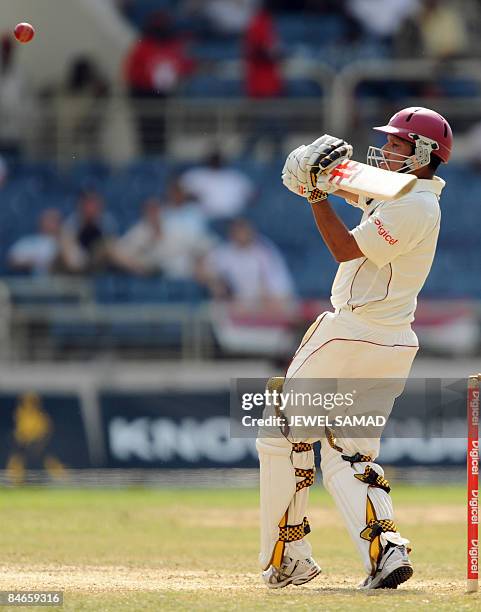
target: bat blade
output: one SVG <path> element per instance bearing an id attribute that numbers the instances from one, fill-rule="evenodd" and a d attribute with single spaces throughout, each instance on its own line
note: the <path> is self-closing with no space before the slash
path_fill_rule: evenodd
<path id="1" fill-rule="evenodd" d="M 415 176 L 410 174 L 403 174 L 385 170 L 352 160 L 347 160 L 340 163 L 328 173 L 328 179 L 330 183 L 342 190 L 358 195 L 365 196 L 369 198 L 381 200 L 389 200 L 398 198 L 410 192 L 417 180 Z"/>

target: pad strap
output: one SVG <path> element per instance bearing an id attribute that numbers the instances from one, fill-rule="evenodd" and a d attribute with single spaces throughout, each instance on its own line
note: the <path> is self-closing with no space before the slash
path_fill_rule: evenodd
<path id="1" fill-rule="evenodd" d="M 366 466 L 363 474 L 354 474 L 355 478 L 371 486 L 379 488 L 383 490 L 387 493 L 389 493 L 391 489 L 389 482 L 375 470 L 370 466 Z"/>
<path id="2" fill-rule="evenodd" d="M 368 524 L 360 533 L 360 537 L 363 539 L 371 542 L 383 532 L 396 532 L 397 530 L 395 523 L 389 519 L 371 519 Z"/>
<path id="3" fill-rule="evenodd" d="M 351 466 L 355 463 L 360 462 L 371 462 L 372 458 L 368 455 L 364 455 L 359 453 L 355 453 L 357 454 L 351 456 L 345 455 L 344 454 L 341 456 L 343 460 L 350 462 Z"/>
<path id="4" fill-rule="evenodd" d="M 279 541 L 284 542 L 290 542 L 300 540 L 311 531 L 309 523 L 306 516 L 304 517 L 303 522 L 299 524 L 295 525 L 286 525 L 282 527 L 279 527 Z"/>
<path id="5" fill-rule="evenodd" d="M 330 446 L 335 450 L 341 453 L 342 459 L 351 463 L 351 464 L 358 462 L 370 462 L 373 460 L 370 456 L 357 453 L 355 455 L 349 456 L 344 454 L 344 449 L 338 445 L 335 437 L 333 432 L 326 426 L 325 431 L 326 437 L 328 441 Z"/>
<path id="6" fill-rule="evenodd" d="M 308 443 L 302 442 L 298 443 L 294 443 L 292 444 L 292 448 L 293 452 L 306 452 L 312 450 L 312 445 Z"/>
<path id="7" fill-rule="evenodd" d="M 305 479 L 296 483 L 296 493 L 303 489 L 303 488 L 311 486 L 314 482 L 315 469 L 307 469 L 295 468 L 295 476 L 299 478 Z M 297 453 L 304 452 L 308 452 L 312 450 L 312 445 L 304 442 L 298 443 L 292 443 L 292 450 Z"/>
<path id="8" fill-rule="evenodd" d="M 296 493 L 302 489 L 306 487 L 310 487 L 314 482 L 314 475 L 315 469 L 307 469 L 295 468 L 295 476 L 300 478 L 304 478 L 304 480 L 297 482 L 296 487 Z"/>

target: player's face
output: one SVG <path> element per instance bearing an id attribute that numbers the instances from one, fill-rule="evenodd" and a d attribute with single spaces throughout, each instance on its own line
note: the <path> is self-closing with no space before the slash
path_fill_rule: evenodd
<path id="1" fill-rule="evenodd" d="M 405 158 L 412 154 L 412 144 L 394 135 L 389 134 L 387 137 L 388 141 L 382 148 L 386 162 L 380 164 L 380 167 L 392 171 L 399 171 L 405 162 Z"/>

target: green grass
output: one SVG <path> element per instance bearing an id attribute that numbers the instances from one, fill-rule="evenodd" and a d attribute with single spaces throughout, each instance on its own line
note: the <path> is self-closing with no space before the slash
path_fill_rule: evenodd
<path id="1" fill-rule="evenodd" d="M 372 610 L 376 605 L 395 610 L 477 610 L 481 603 L 479 596 L 464 595 L 465 549 L 465 489 L 461 486 L 394 486 L 393 492 L 397 521 L 404 535 L 412 540 L 415 577 L 396 592 L 359 593 L 353 587 L 363 576 L 361 564 L 328 495 L 317 486 L 312 492 L 309 514 L 313 531 L 310 537 L 316 558 L 323 567 L 323 576 L 304 587 L 291 587 L 272 593 L 259 583 L 257 562 L 258 533 L 257 522 L 257 492 L 249 490 L 84 490 L 0 489 L 1 549 L 0 588 L 44 588 L 60 585 L 65 591 L 64 610 L 114 611 L 151 610 L 310 610 L 314 607 L 324 610 Z"/>

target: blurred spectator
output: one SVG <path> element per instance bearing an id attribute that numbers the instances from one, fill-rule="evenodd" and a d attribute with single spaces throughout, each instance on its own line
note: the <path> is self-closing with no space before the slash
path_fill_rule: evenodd
<path id="1" fill-rule="evenodd" d="M 469 37 L 466 20 L 463 13 L 459 8 L 441 0 L 421 0 L 420 9 L 415 16 L 406 19 L 399 32 L 396 42 L 397 55 L 405 57 L 417 57 L 421 55 L 428 58 L 443 60 L 460 56 L 467 50 Z"/>
<path id="2" fill-rule="evenodd" d="M 178 178 L 171 180 L 165 200 L 162 203 L 162 217 L 167 231 L 177 232 L 182 231 L 200 236 L 209 233 L 207 218 L 205 214 L 200 207 L 198 200 L 183 188 Z"/>
<path id="3" fill-rule="evenodd" d="M 206 160 L 205 165 L 188 170 L 180 177 L 180 185 L 185 191 L 198 200 L 201 209 L 208 218 L 213 219 L 229 218 L 240 214 L 253 199 L 254 195 L 254 187 L 250 179 L 242 171 L 227 167 L 220 151 L 213 151 Z"/>
<path id="4" fill-rule="evenodd" d="M 206 253 L 213 243 L 212 239 L 209 235 L 206 228 L 196 227 L 192 224 L 186 225 L 171 220 L 167 222 L 164 221 L 160 203 L 156 198 L 150 198 L 143 204 L 142 218 L 117 241 L 115 248 L 115 262 L 117 266 L 131 273 L 140 275 L 161 273 L 171 278 L 193 279 L 197 259 Z"/>
<path id="5" fill-rule="evenodd" d="M 35 111 L 35 101 L 28 89 L 26 80 L 19 65 L 15 60 L 15 48 L 10 34 L 6 34 L 1 38 L 0 57 L 0 151 L 7 156 L 15 158 L 21 154 L 25 141 L 26 135 L 30 135 Z"/>
<path id="6" fill-rule="evenodd" d="M 101 131 L 105 121 L 110 90 L 109 84 L 101 74 L 93 60 L 86 56 L 78 56 L 73 61 L 70 66 L 66 82 L 60 93 L 59 102 L 59 130 L 62 135 L 62 142 L 67 143 L 70 152 L 80 155 L 94 157 L 99 155 Z"/>
<path id="7" fill-rule="evenodd" d="M 184 14 L 197 20 L 202 20 L 204 25 L 202 27 L 203 33 L 211 36 L 228 37 L 241 35 L 245 30 L 260 0 L 186 0 L 183 5 L 182 9 Z"/>
<path id="8" fill-rule="evenodd" d="M 7 256 L 9 267 L 16 271 L 29 272 L 33 274 L 45 274 L 51 272 L 57 267 L 61 267 L 59 259 L 60 249 L 61 216 L 59 210 L 51 208 L 43 211 L 39 217 L 37 233 L 25 236 L 16 241 L 9 250 Z"/>
<path id="9" fill-rule="evenodd" d="M 419 22 L 421 29 L 421 37 L 425 55 L 437 59 L 446 59 L 451 57 L 460 56 L 466 50 L 467 46 L 468 36 L 466 24 L 460 9 L 453 6 L 444 0 L 423 0 L 423 6 L 420 16 Z"/>
<path id="10" fill-rule="evenodd" d="M 212 250 L 198 266 L 198 280 L 209 288 L 214 298 L 222 300 L 231 300 L 249 309 L 269 310 L 277 313 L 291 304 L 294 294 L 292 279 L 281 254 L 275 245 L 265 238 L 256 234 L 254 229 L 245 219 L 236 219 L 231 224 L 228 241 Z"/>
<path id="11" fill-rule="evenodd" d="M 260 8 L 249 23 L 244 40 L 245 68 L 245 82 L 247 95 L 252 98 L 270 98 L 282 96 L 284 88 L 280 65 L 281 55 L 280 41 L 275 26 L 274 18 L 271 8 L 274 4 L 274 0 L 264 0 Z"/>
<path id="12" fill-rule="evenodd" d="M 274 0 L 263 0 L 262 5 L 249 24 L 244 39 L 245 79 L 245 87 L 248 98 L 263 100 L 281 97 L 284 93 L 285 87 L 281 67 L 281 50 L 280 41 L 276 29 L 272 10 L 275 6 Z M 269 108 L 267 113 L 254 115 L 253 119 L 249 127 L 249 133 L 245 143 L 244 155 L 251 155 L 258 143 L 262 141 L 271 141 L 274 155 L 282 155 L 282 140 L 285 129 L 284 123 L 276 114 L 275 108 Z"/>
<path id="13" fill-rule="evenodd" d="M 384 41 L 391 42 L 405 20 L 409 17 L 413 16 L 419 9 L 419 0 L 348 0 L 346 7 L 348 13 L 356 20 L 367 35 L 375 37 Z"/>
<path id="14" fill-rule="evenodd" d="M 194 71 L 195 63 L 189 56 L 185 40 L 176 31 L 168 14 L 160 11 L 151 15 L 146 24 L 141 39 L 136 42 L 126 58 L 125 67 L 125 76 L 134 111 L 137 118 L 139 133 L 144 152 L 148 154 L 162 152 L 165 147 L 165 112 L 161 105 L 150 105 L 146 107 L 142 103 L 157 100 L 166 100 L 177 92 L 184 78 Z"/>
<path id="15" fill-rule="evenodd" d="M 93 191 L 85 191 L 79 198 L 77 209 L 64 223 L 62 234 L 62 253 L 67 270 L 71 272 L 94 272 L 108 266 L 112 261 L 112 249 L 113 239 L 117 231 L 116 221 L 110 213 L 104 211 L 104 203 L 99 194 Z"/>

